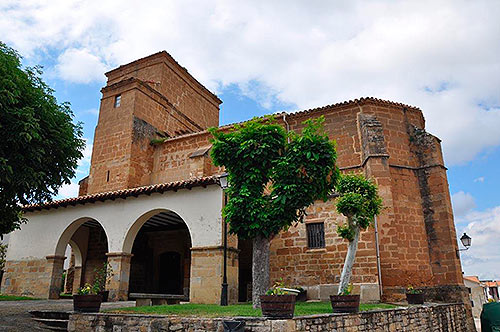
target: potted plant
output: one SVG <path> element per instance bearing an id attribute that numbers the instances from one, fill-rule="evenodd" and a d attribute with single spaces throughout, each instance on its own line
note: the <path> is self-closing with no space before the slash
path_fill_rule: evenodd
<path id="1" fill-rule="evenodd" d="M 423 304 L 424 302 L 424 295 L 422 290 L 414 288 L 412 285 L 408 285 L 406 289 L 406 297 L 408 304 Z"/>
<path id="2" fill-rule="evenodd" d="M 432 284 L 434 278 L 432 275 L 428 276 L 417 270 L 405 270 L 407 271 L 402 271 L 402 275 L 401 279 L 405 282 L 407 286 L 405 290 L 406 299 L 409 304 L 424 304 L 424 288 Z"/>
<path id="3" fill-rule="evenodd" d="M 336 295 L 331 295 L 330 298 L 332 309 L 334 313 L 358 313 L 359 311 L 360 299 L 360 295 L 356 295 L 352 294 L 353 288 L 352 282 L 348 287 L 343 290 L 340 294 Z"/>
<path id="4" fill-rule="evenodd" d="M 97 294 L 98 290 L 95 284 L 92 285 L 88 283 L 82 287 L 78 289 L 77 295 L 73 295 L 73 301 L 74 311 L 81 312 L 99 312 L 102 300 L 102 296 Z"/>
<path id="5" fill-rule="evenodd" d="M 94 270 L 95 274 L 94 279 L 94 285 L 97 291 L 97 294 L 102 296 L 102 302 L 108 302 L 109 291 L 105 290 L 106 285 L 114 274 L 111 266 L 109 263 L 105 262 L 101 268 L 97 268 Z"/>
<path id="6" fill-rule="evenodd" d="M 299 292 L 296 297 L 296 302 L 303 302 L 307 301 L 307 290 L 299 286 L 297 287 L 293 287 L 293 289 L 295 289 Z"/>
<path id="7" fill-rule="evenodd" d="M 275 285 L 268 290 L 265 295 L 260 295 L 261 308 L 263 316 L 274 319 L 286 319 L 293 318 L 295 306 L 297 290 L 285 288 L 282 280 L 275 283 Z"/>

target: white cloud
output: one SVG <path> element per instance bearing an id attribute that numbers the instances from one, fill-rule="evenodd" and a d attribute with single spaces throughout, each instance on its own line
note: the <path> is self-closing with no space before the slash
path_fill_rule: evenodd
<path id="1" fill-rule="evenodd" d="M 462 264 L 464 271 L 466 275 L 478 275 L 483 279 L 495 279 L 500 280 L 500 241 L 497 240 L 500 238 L 500 205 L 491 209 L 487 209 L 483 211 L 471 211 L 464 216 L 456 219 L 457 227 L 457 234 L 459 238 L 464 231 L 472 238 L 472 244 L 469 250 L 461 252 Z"/>
<path id="2" fill-rule="evenodd" d="M 76 49 L 72 48 L 64 51 L 58 58 L 58 62 L 55 67 L 57 75 L 64 80 L 77 83 L 88 83 L 94 81 L 105 81 L 105 77 L 104 72 L 106 72 L 107 68 L 98 57 L 92 54 L 88 50 L 82 49 Z"/>
<path id="3" fill-rule="evenodd" d="M 80 159 L 78 166 L 79 168 L 88 167 L 90 166 L 91 158 L 92 154 L 93 144 L 89 143 L 90 141 L 91 143 L 90 139 L 86 138 L 84 138 L 85 142 L 85 147 L 82 153 L 83 155 L 82 159 Z"/>
<path id="4" fill-rule="evenodd" d="M 89 114 L 97 116 L 99 114 L 99 110 L 95 108 L 90 108 L 92 109 L 89 109 L 85 111 L 82 112 L 88 114 Z"/>
<path id="5" fill-rule="evenodd" d="M 476 207 L 473 196 L 471 194 L 463 192 L 464 191 L 459 191 L 451 196 L 452 203 L 454 215 L 456 217 L 461 217 L 465 215 L 469 212 Z"/>
<path id="6" fill-rule="evenodd" d="M 69 184 L 65 184 L 60 188 L 57 197 L 56 195 L 56 199 L 63 199 L 67 198 L 76 197 L 78 196 L 79 188 L 79 187 L 78 183 L 72 182 Z"/>
<path id="7" fill-rule="evenodd" d="M 475 179 L 474 178 L 474 182 L 477 182 L 484 183 L 485 177 L 481 176 L 482 177 L 479 177 Z"/>
<path id="8" fill-rule="evenodd" d="M 275 102 L 294 103 L 300 108 L 313 107 L 362 96 L 375 96 L 421 106 L 427 119 L 427 129 L 442 139 L 447 164 L 455 164 L 470 160 L 485 148 L 500 145 L 500 55 L 500 2 L 493 0 L 459 1 L 331 1 L 254 1 L 250 2 L 230 0 L 206 1 L 49 1 L 5 1 L 0 4 L 0 29 L 3 39 L 33 59 L 50 49 L 62 53 L 58 63 L 60 76 L 81 83 L 97 79 L 107 66 L 116 66 L 163 49 L 167 50 L 198 79 L 214 91 L 232 83 L 244 88 L 251 82 L 259 82 L 254 91 L 245 91 L 267 108 Z M 260 87 L 267 87 L 270 93 L 263 93 Z"/>

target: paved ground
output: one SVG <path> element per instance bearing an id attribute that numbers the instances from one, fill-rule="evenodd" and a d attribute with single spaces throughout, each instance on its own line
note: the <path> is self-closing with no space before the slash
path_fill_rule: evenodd
<path id="1" fill-rule="evenodd" d="M 48 331 L 38 326 L 38 324 L 32 320 L 29 311 L 36 310 L 73 311 L 73 303 L 71 299 L 62 299 L 60 300 L 48 300 L 26 301 L 0 301 L 0 331 L 16 332 L 20 331 L 24 332 L 35 331 Z M 101 308 L 107 309 L 131 306 L 135 306 L 135 301 L 129 301 L 125 302 L 111 302 L 102 304 Z"/>

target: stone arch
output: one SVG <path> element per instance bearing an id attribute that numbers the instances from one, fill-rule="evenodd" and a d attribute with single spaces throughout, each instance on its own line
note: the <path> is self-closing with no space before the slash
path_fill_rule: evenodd
<path id="1" fill-rule="evenodd" d="M 105 227 L 99 221 L 94 218 L 90 217 L 82 217 L 75 220 L 68 226 L 64 230 L 60 236 L 56 246 L 54 256 L 64 256 L 66 247 L 74 234 L 79 228 L 87 222 L 93 221 L 96 222 L 103 228 L 107 238 L 109 238 Z"/>
<path id="2" fill-rule="evenodd" d="M 87 282 L 93 283 L 95 276 L 95 269 L 98 268 L 107 261 L 106 255 L 109 250 L 108 234 L 101 223 L 94 218 L 88 217 L 80 217 L 69 224 L 62 232 L 58 239 L 54 252 L 56 254 L 46 257 L 51 267 L 51 275 L 49 291 L 49 298 L 59 298 L 59 294 L 62 287 L 62 273 L 64 268 L 65 252 L 68 245 L 72 248 L 72 252 L 75 257 L 74 265 L 70 265 L 67 271 L 71 271 L 72 287 L 65 287 L 71 289 L 74 294 L 80 286 Z"/>
<path id="3" fill-rule="evenodd" d="M 153 209 L 141 215 L 129 228 L 126 234 L 125 238 L 123 242 L 122 251 L 124 253 L 130 254 L 136 237 L 138 233 L 144 224 L 152 217 L 162 212 L 170 212 L 174 213 L 181 219 L 182 219 L 187 228 L 188 229 L 191 243 L 193 242 L 192 235 L 192 231 L 190 226 L 188 222 L 180 215 L 175 211 L 171 209 L 161 208 Z"/>
<path id="4" fill-rule="evenodd" d="M 129 293 L 175 294 L 189 296 L 191 259 L 192 236 L 188 225 L 180 215 L 169 209 L 155 209 L 145 213 L 134 222 L 125 238 L 123 253 L 131 253 L 128 289 Z"/>
<path id="5" fill-rule="evenodd" d="M 70 246 L 75 257 L 75 266 L 79 266 L 81 267 L 83 262 L 83 258 L 81 250 L 78 244 L 74 241 L 70 239 L 68 242 L 68 243 Z"/>

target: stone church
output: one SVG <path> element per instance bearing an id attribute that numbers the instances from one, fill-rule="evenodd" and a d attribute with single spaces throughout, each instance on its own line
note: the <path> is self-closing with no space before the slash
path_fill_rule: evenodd
<path id="1" fill-rule="evenodd" d="M 160 52 L 119 67 L 106 73 L 107 83 L 103 90 L 92 153 L 90 174 L 79 182 L 80 190 L 78 197 L 24 207 L 27 223 L 11 234 L 1 292 L 6 294 L 58 299 L 62 286 L 62 273 L 67 245 L 71 246 L 72 292 L 85 283 L 93 281 L 94 269 L 107 261 L 111 264 L 114 274 L 108 286 L 111 300 L 127 300 L 129 293 L 184 294 L 192 303 L 219 303 L 221 290 L 223 258 L 221 209 L 225 200 L 217 177 L 224 171 L 212 164 L 210 157 L 210 137 L 207 128 L 219 125 L 219 105 L 223 102 L 193 77 L 166 52 Z M 360 292 L 363 302 L 403 299 L 406 285 L 424 286 L 429 299 L 455 302 L 463 297 L 463 282 L 447 178 L 439 139 L 425 131 L 425 121 L 420 108 L 374 98 L 362 98 L 292 113 L 277 113 L 276 120 L 289 131 L 301 131 L 303 120 L 324 116 L 326 129 L 331 139 L 337 142 L 338 166 L 342 172 L 360 172 L 376 181 L 385 207 L 374 225 L 362 234 L 353 274 L 355 292 Z M 286 285 L 306 288 L 308 298 L 325 300 L 336 291 L 348 243 L 337 236 L 336 225 L 343 220 L 335 211 L 332 197 L 329 201 L 317 203 L 310 207 L 305 221 L 274 237 L 271 244 L 271 279 L 276 280 L 283 276 Z M 230 235 L 228 254 L 229 302 L 246 301 L 251 290 L 251 243 Z"/>

